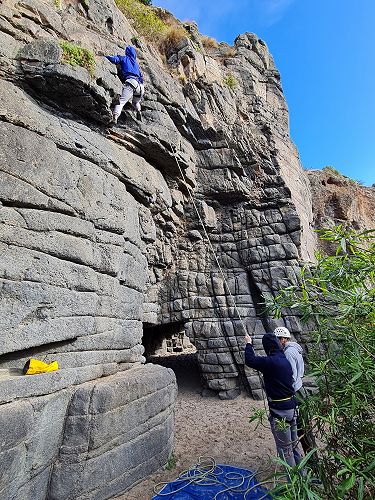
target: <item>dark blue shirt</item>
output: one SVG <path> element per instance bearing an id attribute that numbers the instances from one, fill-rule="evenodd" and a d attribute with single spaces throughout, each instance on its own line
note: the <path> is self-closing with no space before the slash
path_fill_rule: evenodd
<path id="1" fill-rule="evenodd" d="M 249 342 L 245 349 L 245 361 L 246 365 L 262 372 L 264 381 L 265 389 L 270 408 L 281 409 L 291 409 L 296 407 L 296 401 L 294 397 L 293 378 L 292 367 L 282 351 L 278 348 L 274 350 L 267 356 L 256 356 L 252 346 Z M 273 401 L 273 400 L 287 399 L 285 401 Z"/>

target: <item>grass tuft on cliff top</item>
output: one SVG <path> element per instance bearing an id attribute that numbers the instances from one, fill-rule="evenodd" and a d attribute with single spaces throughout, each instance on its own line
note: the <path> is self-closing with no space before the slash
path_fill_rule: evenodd
<path id="1" fill-rule="evenodd" d="M 90 50 L 83 48 L 78 45 L 63 40 L 58 43 L 62 49 L 63 53 L 62 59 L 64 63 L 74 66 L 78 65 L 84 68 L 89 72 L 90 76 L 94 76 L 95 62 L 94 55 Z"/>
<path id="2" fill-rule="evenodd" d="M 362 181 L 353 179 L 343 174 L 333 167 L 329 165 L 330 166 L 325 166 L 323 169 L 323 171 L 327 172 L 333 175 L 347 180 L 348 182 L 352 184 L 363 185 L 363 183 Z"/>
<path id="3" fill-rule="evenodd" d="M 203 35 L 202 37 L 201 35 L 201 42 L 204 48 L 209 49 L 217 49 L 219 46 L 219 44 L 216 39 L 213 38 L 208 36 Z"/>
<path id="4" fill-rule="evenodd" d="M 132 23 L 137 32 L 156 45 L 161 52 L 166 52 L 171 48 L 175 46 L 184 38 L 189 36 L 186 30 L 174 22 L 166 18 L 162 19 L 154 8 L 145 4 L 139 0 L 114 0 L 117 6 Z"/>

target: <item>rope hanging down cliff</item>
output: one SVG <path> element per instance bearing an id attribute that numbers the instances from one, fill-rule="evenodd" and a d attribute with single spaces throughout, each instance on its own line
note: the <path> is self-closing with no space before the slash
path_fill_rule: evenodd
<path id="1" fill-rule="evenodd" d="M 194 208 L 208 243 L 209 248 L 211 251 L 218 268 L 227 292 L 231 298 L 233 303 L 233 306 L 237 314 L 245 335 L 248 334 L 247 330 L 238 308 L 236 304 L 235 300 L 231 292 L 224 273 L 220 264 L 218 258 L 214 249 L 206 228 L 193 197 L 192 191 L 188 185 L 186 177 L 180 164 L 177 155 L 177 149 L 171 145 L 171 152 L 175 159 L 180 173 L 185 186 L 187 190 L 192 204 Z M 257 371 L 263 396 L 263 401 L 265 406 L 264 384 L 259 372 L 259 371 Z M 243 368 L 239 364 L 236 359 L 235 355 L 233 353 L 233 358 L 234 362 L 237 366 L 239 375 L 242 375 Z M 222 328 L 224 335 L 227 341 L 227 333 L 224 328 Z M 227 342 L 229 350 L 232 346 Z"/>

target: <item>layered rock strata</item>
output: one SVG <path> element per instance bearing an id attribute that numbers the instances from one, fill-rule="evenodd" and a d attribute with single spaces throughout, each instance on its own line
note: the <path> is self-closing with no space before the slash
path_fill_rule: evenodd
<path id="1" fill-rule="evenodd" d="M 18 401 L 0 405 L 0 437 L 2 445 L 0 460 L 2 467 L 0 474 L 0 494 L 2 499 L 28 499 L 32 498 L 71 499 L 97 499 L 110 498 L 132 486 L 137 481 L 166 462 L 173 444 L 173 430 L 174 422 L 172 410 L 176 389 L 173 371 L 152 364 L 101 378 L 100 370 L 80 370 L 77 376 L 73 369 L 66 369 L 51 375 L 46 382 L 44 375 L 36 375 L 25 385 L 20 377 L 8 381 L 9 392 L 6 399 L 17 397 Z M 91 378 L 96 380 L 83 383 Z"/>
<path id="2" fill-rule="evenodd" d="M 330 167 L 327 167 L 322 170 L 308 170 L 307 172 L 313 198 L 313 206 L 314 226 L 317 230 L 340 224 L 347 228 L 361 231 L 375 229 L 375 186 L 367 187 L 362 185 L 356 181 L 344 176 Z M 329 253 L 332 251 L 328 242 L 319 240 L 319 244 L 322 249 Z"/>
<path id="3" fill-rule="evenodd" d="M 172 372 L 144 364 L 142 338 L 164 329 L 184 330 L 197 349 L 204 387 L 224 398 L 235 397 L 244 386 L 258 399 L 262 395 L 258 375 L 244 368 L 242 351 L 244 333 L 261 334 L 278 324 L 286 324 L 298 338 L 301 329 L 297 318 L 289 315 L 276 322 L 264 314 L 262 300 L 295 279 L 300 260 L 312 258 L 314 241 L 310 228 L 312 218 L 309 187 L 288 131 L 288 114 L 277 71 L 265 43 L 250 32 L 238 37 L 230 51 L 225 44 L 206 52 L 193 40 L 196 33 L 169 50 L 167 67 L 156 49 L 142 40 L 111 0 L 62 1 L 60 7 L 53 1 L 3 0 L 0 21 L 0 106 L 1 148 L 0 183 L 1 369 L 20 369 L 29 357 L 58 361 L 61 369 L 57 373 L 26 378 L 11 376 L 0 379 L 0 414 L 17 422 L 0 455 L 0 462 L 13 465 L 3 473 L 0 492 L 4 498 L 110 498 L 165 463 L 172 448 L 175 383 Z M 146 84 L 142 123 L 135 120 L 131 109 L 126 111 L 115 128 L 107 129 L 112 105 L 122 88 L 114 66 L 98 55 L 93 76 L 84 68 L 64 64 L 59 39 L 78 43 L 96 53 L 122 53 L 125 44 L 135 43 Z M 44 445 L 39 437 L 48 436 Z"/>

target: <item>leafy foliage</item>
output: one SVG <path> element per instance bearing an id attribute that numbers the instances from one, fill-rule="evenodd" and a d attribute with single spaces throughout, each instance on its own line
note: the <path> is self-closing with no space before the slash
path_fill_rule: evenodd
<path id="1" fill-rule="evenodd" d="M 79 46 L 66 41 L 60 41 L 60 45 L 63 51 L 63 62 L 74 66 L 78 65 L 87 69 L 91 76 L 93 76 L 95 67 L 95 61 L 93 53 L 87 49 L 83 48 Z"/>
<path id="2" fill-rule="evenodd" d="M 176 466 L 177 461 L 176 458 L 173 453 L 172 453 L 168 459 L 168 460 L 165 466 L 165 469 L 169 471 L 174 469 Z"/>
<path id="3" fill-rule="evenodd" d="M 310 451 L 297 466 L 292 467 L 283 460 L 278 457 L 277 461 L 282 467 L 282 472 L 277 472 L 273 478 L 274 482 L 276 480 L 278 484 L 271 491 L 272 496 L 280 500 L 321 500 L 322 488 L 321 483 L 316 481 L 316 480 L 313 476 L 313 471 L 307 467 L 309 461 L 315 451 Z"/>
<path id="4" fill-rule="evenodd" d="M 150 7 L 151 2 L 145 2 L 138 0 L 115 0 L 118 7 L 125 15 L 127 17 L 132 20 L 134 27 L 139 33 L 150 41 L 157 44 L 162 51 L 166 51 L 172 46 L 178 43 L 182 38 L 186 38 L 188 35 L 185 29 L 179 26 L 172 26 L 159 17 L 156 10 Z"/>
<path id="5" fill-rule="evenodd" d="M 374 398 L 375 368 L 375 231 L 356 232 L 339 227 L 329 230 L 319 231 L 321 239 L 332 243 L 336 249 L 335 254 L 330 256 L 318 254 L 315 267 L 301 269 L 300 283 L 283 289 L 276 298 L 268 303 L 268 310 L 279 318 L 287 309 L 297 311 L 303 321 L 313 327 L 311 336 L 314 346 L 309 352 L 309 363 L 318 385 L 319 393 L 307 398 L 303 411 L 308 413 L 315 434 L 321 445 L 318 450 L 318 460 L 315 472 L 323 484 L 323 491 L 317 491 L 318 497 L 308 496 L 298 498 L 314 498 L 336 499 L 349 498 L 362 499 L 375 497 L 375 415 Z M 284 496 L 281 498 L 297 498 L 292 496 Z"/>
<path id="6" fill-rule="evenodd" d="M 267 415 L 267 411 L 264 409 L 259 409 L 253 408 L 251 413 L 249 417 L 249 423 L 257 422 L 255 427 L 254 430 L 257 430 L 259 426 L 261 426 L 265 427 L 264 422 L 268 421 Z"/>
<path id="7" fill-rule="evenodd" d="M 228 74 L 225 78 L 224 76 L 223 82 L 226 86 L 233 90 L 237 85 L 237 81 L 235 77 L 231 74 Z"/>
<path id="8" fill-rule="evenodd" d="M 114 0 L 119 8 L 128 18 L 132 20 L 135 28 L 141 35 L 151 38 L 154 37 L 159 37 L 166 29 L 165 25 L 151 8 L 138 0 Z"/>

